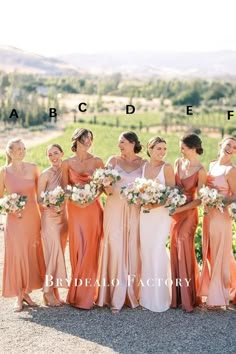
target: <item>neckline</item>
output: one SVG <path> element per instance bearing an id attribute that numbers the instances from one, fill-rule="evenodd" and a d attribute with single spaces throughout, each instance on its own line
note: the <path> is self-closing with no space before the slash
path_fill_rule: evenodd
<path id="1" fill-rule="evenodd" d="M 179 176 L 180 180 L 185 180 L 193 176 L 197 173 L 199 172 L 202 167 L 201 167 L 191 175 L 187 177 L 183 178 L 180 177 L 180 174 Z"/>
<path id="2" fill-rule="evenodd" d="M 34 178 L 23 178 L 25 177 L 18 175 L 13 174 L 15 173 L 11 173 L 6 167 L 6 172 L 11 175 L 15 177 L 20 178 L 25 180 L 30 181 L 34 180 Z"/>
<path id="3" fill-rule="evenodd" d="M 161 166 L 161 167 L 158 173 L 154 179 L 157 179 L 160 174 L 162 170 L 165 165 L 165 161 Z M 144 164 L 143 169 L 143 176 L 145 179 L 145 171 L 148 161 Z"/>
<path id="4" fill-rule="evenodd" d="M 82 173 L 77 171 L 71 167 L 69 165 L 69 169 L 76 173 L 77 174 L 83 176 L 88 176 L 86 177 L 91 176 L 92 176 L 92 175 L 94 171 L 93 170 L 92 174 L 86 173 Z M 91 169 L 90 171 L 92 171 Z"/>
<path id="5" fill-rule="evenodd" d="M 137 168 L 133 170 L 129 171 L 127 171 L 124 169 L 117 163 L 116 165 L 120 168 L 127 174 L 129 174 L 141 168 L 143 166 L 140 166 Z"/>

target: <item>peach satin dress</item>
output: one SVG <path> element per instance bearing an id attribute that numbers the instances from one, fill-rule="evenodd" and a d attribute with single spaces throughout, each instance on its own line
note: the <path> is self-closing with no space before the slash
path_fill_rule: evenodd
<path id="1" fill-rule="evenodd" d="M 12 174 L 5 168 L 5 184 L 8 194 L 16 193 L 27 196 L 27 203 L 25 209 L 21 212 L 22 218 L 19 218 L 13 213 L 7 215 L 5 234 L 5 252 L 3 276 L 3 297 L 10 297 L 21 296 L 23 292 L 29 294 L 32 290 L 42 288 L 45 274 L 45 266 L 40 231 L 40 216 L 36 198 L 36 185 L 34 179 L 26 179 L 20 176 Z"/>
<path id="2" fill-rule="evenodd" d="M 114 167 L 122 177 L 113 187 L 113 194 L 107 197 L 106 204 L 104 210 L 104 240 L 101 263 L 100 288 L 97 304 L 99 306 L 107 305 L 113 309 L 120 310 L 125 304 L 133 308 L 138 306 L 139 294 L 139 284 L 141 271 L 140 252 L 139 220 L 140 212 L 140 208 L 134 205 L 128 205 L 125 199 L 122 199 L 120 195 L 121 187 L 126 185 L 142 175 L 142 167 L 130 172 L 124 171 L 117 163 Z"/>
<path id="3" fill-rule="evenodd" d="M 235 272 L 236 268 L 235 262 L 232 251 L 232 220 L 226 207 L 222 213 L 215 208 L 208 208 L 208 214 L 204 216 L 203 227 L 203 268 L 200 287 L 199 294 L 203 296 L 207 296 L 207 305 L 212 306 L 224 306 L 229 304 L 230 296 L 230 291 L 232 287 L 236 287 L 236 276 Z M 215 166 L 215 162 L 210 163 L 207 185 L 211 188 L 216 188 L 220 193 L 226 197 L 231 194 L 225 175 L 232 166 Z"/>
<path id="4" fill-rule="evenodd" d="M 43 288 L 44 292 L 48 292 L 51 284 L 52 288 L 57 288 L 61 287 L 66 288 L 68 287 L 68 283 L 66 281 L 67 276 L 66 271 L 66 267 L 65 263 L 64 254 L 67 238 L 67 233 L 68 229 L 65 204 L 60 207 L 61 212 L 59 215 L 54 211 L 49 208 L 42 210 L 41 223 L 41 232 L 43 241 L 45 261 L 46 265 L 46 274 L 44 286 Z M 55 189 L 59 185 L 61 185 L 62 175 L 61 169 L 59 169 L 52 177 L 47 183 L 46 190 L 51 191 Z"/>
<path id="5" fill-rule="evenodd" d="M 172 288 L 172 300 L 171 307 L 175 308 L 182 304 L 182 309 L 188 312 L 192 311 L 194 306 L 199 304 L 200 300 L 196 295 L 199 284 L 199 270 L 196 258 L 195 251 L 194 237 L 198 224 L 198 208 L 194 208 L 174 215 L 170 233 L 171 237 L 171 243 L 170 250 L 172 281 L 173 281 Z M 197 191 L 198 181 L 198 170 L 192 175 L 186 178 L 181 179 L 177 170 L 176 177 L 176 183 L 180 190 L 182 189 L 187 198 L 187 202 L 192 202 Z"/>
<path id="6" fill-rule="evenodd" d="M 73 306 L 80 308 L 87 309 L 92 308 L 97 297 L 98 289 L 97 279 L 99 254 L 100 248 L 100 243 L 103 233 L 102 229 L 103 217 L 103 211 L 100 201 L 97 199 L 90 205 L 84 208 L 82 208 L 69 201 L 68 202 L 68 214 L 69 236 L 70 256 L 72 271 L 71 282 L 67 298 L 67 302 Z M 71 168 L 69 168 L 69 185 L 84 184 L 88 182 L 90 176 L 86 174 L 84 175 L 80 174 Z"/>

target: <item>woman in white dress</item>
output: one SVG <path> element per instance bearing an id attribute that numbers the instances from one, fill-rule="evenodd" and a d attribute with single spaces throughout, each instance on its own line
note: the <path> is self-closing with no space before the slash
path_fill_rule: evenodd
<path id="1" fill-rule="evenodd" d="M 144 309 L 148 309 L 155 312 L 161 312 L 169 309 L 171 301 L 171 276 L 169 252 L 166 247 L 167 237 L 168 239 L 171 223 L 171 218 L 168 209 L 159 204 L 151 205 L 145 206 L 145 209 L 149 209 L 149 213 L 140 212 L 140 228 L 141 250 L 142 269 L 141 280 L 141 291 L 140 304 Z M 167 186 L 174 187 L 175 183 L 174 171 L 171 165 L 163 161 L 167 150 L 165 140 L 159 137 L 154 137 L 147 143 L 147 153 L 150 158 L 150 162 L 145 163 L 143 170 L 143 178 L 156 180 L 160 183 Z"/>

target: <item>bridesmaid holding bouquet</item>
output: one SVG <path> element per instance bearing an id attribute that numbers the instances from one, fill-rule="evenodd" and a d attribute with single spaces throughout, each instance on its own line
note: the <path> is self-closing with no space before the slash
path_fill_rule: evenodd
<path id="1" fill-rule="evenodd" d="M 96 301 L 98 290 L 98 286 L 96 282 L 97 278 L 100 243 L 103 234 L 102 230 L 103 214 L 103 210 L 100 202 L 97 198 L 90 203 L 80 204 L 68 199 L 68 214 L 69 236 L 70 256 L 72 271 L 71 282 L 67 298 L 67 302 L 75 307 L 85 309 L 91 309 Z M 72 136 L 72 142 L 71 149 L 74 153 L 74 156 L 64 160 L 62 164 L 63 178 L 63 187 L 78 185 L 82 186 L 91 181 L 93 174 L 96 169 L 104 167 L 103 161 L 98 157 L 93 156 L 88 151 L 92 145 L 93 139 L 93 133 L 87 129 L 76 129 Z"/>
<path id="2" fill-rule="evenodd" d="M 164 205 L 158 204 L 151 204 L 143 208 L 151 210 L 147 213 L 144 213 L 145 209 L 141 209 L 140 218 L 140 228 L 141 250 L 142 270 L 141 277 L 142 283 L 141 290 L 140 305 L 144 308 L 157 312 L 165 311 L 170 307 L 171 299 L 171 276 L 169 251 L 167 251 L 166 244 L 169 234 L 171 223 L 171 218 L 169 215 L 169 211 Z M 158 136 L 150 140 L 147 145 L 147 153 L 150 158 L 150 162 L 146 162 L 143 168 L 143 177 L 147 179 L 152 179 L 158 182 L 164 186 L 175 187 L 175 178 L 173 168 L 170 164 L 164 161 L 167 152 L 166 141 Z"/>
<path id="3" fill-rule="evenodd" d="M 62 171 L 61 166 L 64 153 L 60 145 L 56 144 L 48 145 L 47 152 L 47 156 L 52 165 L 42 172 L 39 178 L 38 187 L 38 198 L 42 210 L 41 217 L 41 231 L 43 242 L 46 267 L 46 274 L 43 288 L 44 294 L 44 301 L 47 306 L 60 306 L 63 302 L 59 296 L 58 287 L 68 288 L 66 269 L 64 255 L 66 245 L 68 225 L 67 224 L 66 210 L 64 201 L 64 191 L 60 188 L 62 184 Z"/>
<path id="4" fill-rule="evenodd" d="M 182 192 L 187 197 L 187 203 L 177 208 L 174 214 L 170 233 L 171 237 L 171 244 L 170 251 L 171 255 L 172 289 L 172 300 L 171 307 L 176 309 L 179 305 L 187 312 L 192 312 L 194 307 L 200 303 L 200 299 L 197 298 L 197 293 L 199 282 L 199 271 L 195 253 L 194 238 L 198 223 L 198 212 L 197 207 L 201 202 L 197 197 L 197 192 L 206 182 L 206 171 L 200 162 L 198 157 L 203 151 L 200 138 L 195 134 L 187 134 L 181 139 L 180 144 L 181 152 L 184 157 L 176 160 L 175 169 L 176 184 Z"/>
<path id="5" fill-rule="evenodd" d="M 7 165 L 0 170 L 0 197 L 4 196 L 4 189 L 9 194 L 16 193 L 27 197 L 27 201 L 25 207 L 21 212 L 21 217 L 15 212 L 7 214 L 5 234 L 5 252 L 3 276 L 3 291 L 2 295 L 5 297 L 17 297 L 17 301 L 15 307 L 15 311 L 20 312 L 23 308 L 23 301 L 30 306 L 36 306 L 29 295 L 33 290 L 42 288 L 45 274 L 45 268 L 40 231 L 40 215 L 37 203 L 37 193 L 38 169 L 35 164 L 23 161 L 25 154 L 25 146 L 21 139 L 13 139 L 8 142 L 6 149 L 7 161 Z"/>
<path id="6" fill-rule="evenodd" d="M 215 188 L 220 194 L 224 196 L 224 204 L 227 206 L 221 211 L 216 208 L 207 208 L 207 213 L 204 217 L 203 228 L 203 268 L 199 295 L 207 297 L 206 303 L 209 309 L 214 309 L 220 307 L 228 307 L 230 299 L 230 291 L 235 292 L 236 288 L 236 265 L 232 251 L 232 219 L 229 213 L 228 204 L 236 200 L 236 168 L 231 160 L 236 153 L 236 138 L 232 137 L 228 137 L 221 142 L 218 157 L 218 159 L 210 163 L 207 184 L 208 188 Z"/>
<path id="7" fill-rule="evenodd" d="M 120 193 L 122 188 L 133 182 L 137 177 L 141 177 L 144 160 L 136 154 L 141 151 L 142 147 L 136 134 L 132 131 L 122 133 L 119 138 L 118 146 L 120 150 L 120 155 L 109 157 L 107 165 L 115 169 L 120 177 L 120 180 L 113 185 L 106 188 L 106 192 L 108 195 L 104 211 L 104 239 L 102 253 L 100 279 L 100 288 L 97 306 L 109 306 L 113 313 L 118 313 L 125 304 L 133 308 L 139 306 L 139 296 L 140 290 L 139 285 L 141 268 L 140 249 L 140 242 L 139 221 L 140 207 L 136 205 L 129 205 L 125 199 L 122 199 Z"/>

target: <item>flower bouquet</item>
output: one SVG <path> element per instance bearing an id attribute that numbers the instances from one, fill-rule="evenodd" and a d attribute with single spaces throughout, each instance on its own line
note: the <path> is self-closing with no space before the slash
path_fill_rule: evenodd
<path id="1" fill-rule="evenodd" d="M 99 188 L 105 188 L 115 183 L 122 178 L 120 176 L 117 170 L 116 170 L 109 166 L 105 168 L 104 169 L 100 168 L 96 170 L 95 171 L 93 175 L 93 181 L 98 187 Z"/>
<path id="2" fill-rule="evenodd" d="M 66 188 L 66 193 L 67 193 L 70 200 L 77 203 L 81 205 L 89 203 L 92 203 L 97 196 L 98 196 L 99 192 L 98 186 L 92 181 L 83 185 L 73 185 L 75 186 L 68 185 Z"/>
<path id="3" fill-rule="evenodd" d="M 27 202 L 27 197 L 16 193 L 14 193 L 0 199 L 0 213 L 4 214 L 11 213 L 17 213 L 17 217 L 20 218 L 22 218 L 21 211 L 24 209 Z"/>
<path id="4" fill-rule="evenodd" d="M 57 206 L 58 208 L 57 214 L 60 214 L 61 212 L 60 207 L 65 200 L 65 192 L 62 188 L 61 186 L 57 186 L 54 190 L 50 191 L 45 191 L 41 193 L 42 203 L 45 206 L 50 208 L 50 206 Z"/>
<path id="5" fill-rule="evenodd" d="M 210 188 L 204 185 L 203 185 L 201 189 L 199 191 L 199 196 L 202 202 L 202 206 L 203 204 L 204 208 L 206 207 L 211 208 L 215 208 L 219 210 L 219 211 L 223 213 L 223 208 L 224 210 L 225 205 L 223 201 L 224 200 L 224 196 L 219 193 L 216 188 Z M 205 211 L 204 209 L 204 215 L 208 214 L 207 213 L 206 209 Z"/>
<path id="6" fill-rule="evenodd" d="M 185 204 L 187 199 L 185 195 L 181 193 L 179 189 L 175 187 L 174 188 L 170 187 L 167 187 L 167 192 L 166 190 L 167 198 L 165 207 L 169 209 L 169 214 L 171 217 L 174 213 L 177 207 L 181 206 Z"/>
<path id="7" fill-rule="evenodd" d="M 145 209 L 145 205 L 150 204 L 160 204 L 165 203 L 166 199 L 166 187 L 154 180 L 142 178 L 136 178 L 134 182 L 129 184 L 121 189 L 121 193 L 122 197 L 126 198 L 129 204 L 137 204 L 143 206 L 144 208 L 143 212 L 148 213 L 150 210 Z"/>

